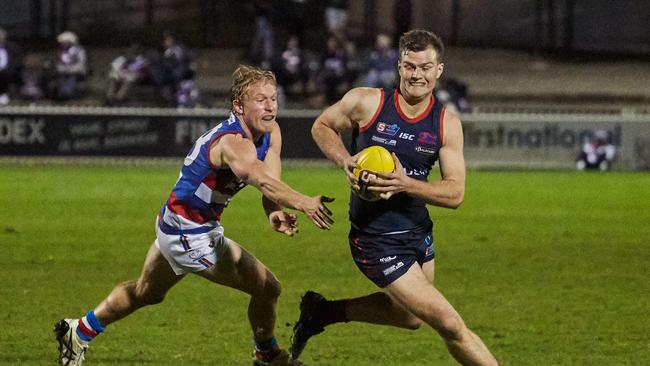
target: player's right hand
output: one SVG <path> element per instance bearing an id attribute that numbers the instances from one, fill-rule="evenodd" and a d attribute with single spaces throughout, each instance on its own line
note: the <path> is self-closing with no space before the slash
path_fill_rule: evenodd
<path id="1" fill-rule="evenodd" d="M 305 214 L 312 222 L 316 226 L 321 229 L 329 229 L 334 222 L 332 218 L 332 212 L 325 205 L 325 203 L 333 202 L 335 199 L 328 197 L 319 195 L 319 196 L 310 197 L 302 209 L 301 209 Z"/>
<path id="2" fill-rule="evenodd" d="M 395 167 L 394 172 L 389 173 L 383 172 L 377 172 L 376 177 L 371 179 L 368 189 L 373 192 L 378 193 L 382 199 L 388 199 L 398 193 L 406 191 L 407 186 L 410 178 L 406 174 L 400 161 L 396 154 L 393 151 L 392 156 L 395 163 Z"/>
<path id="3" fill-rule="evenodd" d="M 278 232 L 283 233 L 289 236 L 293 236 L 294 234 L 298 233 L 298 227 L 297 216 L 294 214 L 288 213 L 282 210 L 272 212 L 269 216 L 269 221 L 273 229 Z"/>

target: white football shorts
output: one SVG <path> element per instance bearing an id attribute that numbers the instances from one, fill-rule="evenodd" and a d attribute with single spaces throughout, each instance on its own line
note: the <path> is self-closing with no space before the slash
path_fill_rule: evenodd
<path id="1" fill-rule="evenodd" d="M 224 236 L 224 229 L 220 225 L 205 233 L 195 234 L 175 234 L 171 235 L 164 233 L 156 222 L 156 237 L 155 244 L 162 254 L 166 259 L 175 273 L 180 276 L 192 272 L 198 272 L 206 269 L 217 263 L 220 256 L 227 250 L 229 239 Z"/>

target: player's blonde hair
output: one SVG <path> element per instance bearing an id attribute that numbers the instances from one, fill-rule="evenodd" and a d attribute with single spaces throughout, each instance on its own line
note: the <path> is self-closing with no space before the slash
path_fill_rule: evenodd
<path id="1" fill-rule="evenodd" d="M 248 90 L 251 85 L 259 81 L 271 82 L 274 85 L 276 85 L 276 79 L 274 73 L 271 71 L 261 69 L 256 67 L 245 65 L 239 65 L 232 75 L 232 84 L 230 93 L 231 97 L 231 104 L 235 102 L 241 103 L 246 99 Z"/>

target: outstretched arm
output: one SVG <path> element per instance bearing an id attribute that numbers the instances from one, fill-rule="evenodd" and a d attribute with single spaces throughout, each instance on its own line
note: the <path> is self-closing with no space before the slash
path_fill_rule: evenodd
<path id="1" fill-rule="evenodd" d="M 297 217 L 294 213 L 285 212 L 281 206 L 266 196 L 262 194 L 262 205 L 269 220 L 271 227 L 276 231 L 292 236 L 298 232 L 298 224 Z M 281 161 L 280 154 L 282 141 L 280 133 L 271 133 L 271 139 L 270 146 L 268 150 L 264 161 L 273 177 L 278 180 L 281 180 Z"/>
<path id="2" fill-rule="evenodd" d="M 257 159 L 255 147 L 250 140 L 244 138 L 240 135 L 233 134 L 221 137 L 218 142 L 213 145 L 210 152 L 211 161 L 216 165 L 229 167 L 237 177 L 246 183 L 260 190 L 263 195 L 280 206 L 294 209 L 304 212 L 317 227 L 327 230 L 333 222 L 331 218 L 331 211 L 322 203 L 328 200 L 321 196 L 309 197 L 294 190 L 285 183 L 278 179 L 275 173 L 263 162 Z"/>
<path id="3" fill-rule="evenodd" d="M 274 127 L 274 133 L 271 134 L 271 138 L 270 145 L 264 160 L 265 165 L 268 167 L 269 173 L 272 177 L 278 180 L 281 180 L 281 161 L 280 157 L 281 145 L 281 134 L 276 132 Z M 264 195 L 262 195 L 262 201 L 263 207 L 268 217 L 272 212 L 282 210 L 282 207 L 276 202 Z"/>

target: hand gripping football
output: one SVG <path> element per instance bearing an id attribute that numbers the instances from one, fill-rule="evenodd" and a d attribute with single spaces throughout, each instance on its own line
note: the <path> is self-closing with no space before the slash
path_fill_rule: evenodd
<path id="1" fill-rule="evenodd" d="M 367 189 L 371 178 L 376 178 L 376 172 L 393 172 L 395 169 L 395 162 L 390 152 L 382 146 L 371 146 L 361 151 L 362 152 L 358 155 L 357 166 L 353 171 L 353 173 L 359 180 L 359 186 L 360 188 L 358 194 L 360 198 L 369 201 L 376 201 L 380 199 L 380 195 Z"/>

